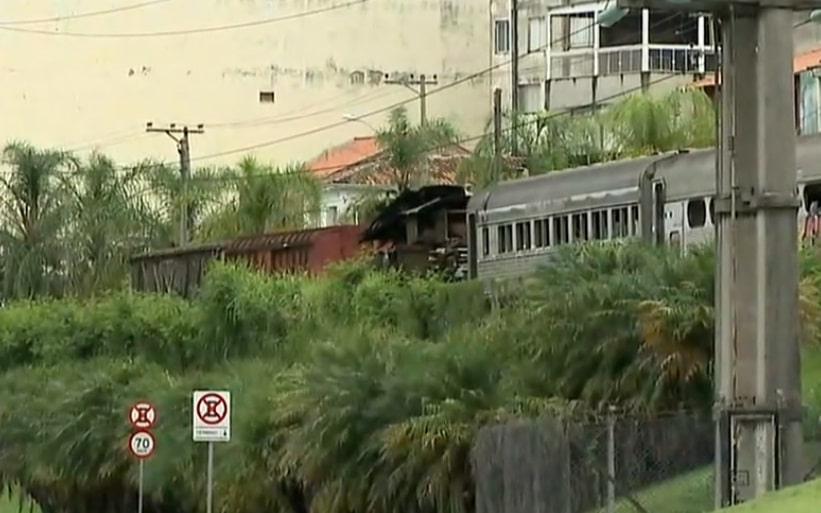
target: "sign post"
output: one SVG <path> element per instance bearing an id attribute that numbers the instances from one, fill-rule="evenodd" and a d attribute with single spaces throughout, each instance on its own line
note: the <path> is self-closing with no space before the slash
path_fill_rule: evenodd
<path id="1" fill-rule="evenodd" d="M 156 442 L 153 434 L 148 430 L 156 424 L 156 412 L 153 406 L 146 401 L 141 401 L 136 403 L 130 408 L 128 418 L 129 422 L 134 430 L 129 439 L 128 448 L 134 457 L 138 459 L 138 496 L 137 513 L 142 513 L 143 509 L 143 502 L 144 464 L 145 460 L 152 456 L 156 447 Z"/>
<path id="2" fill-rule="evenodd" d="M 214 442 L 230 442 L 230 413 L 231 402 L 230 391 L 193 391 L 193 442 L 207 442 L 207 464 L 206 513 L 213 513 L 213 490 Z"/>

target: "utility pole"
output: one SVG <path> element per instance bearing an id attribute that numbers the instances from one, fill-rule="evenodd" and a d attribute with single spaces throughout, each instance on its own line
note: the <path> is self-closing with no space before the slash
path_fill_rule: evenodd
<path id="1" fill-rule="evenodd" d="M 513 156 L 518 156 L 518 119 L 519 97 L 519 17 L 518 0 L 511 0 L 510 19 L 511 17 L 511 119 L 512 123 L 511 138 L 511 152 Z"/>
<path id="2" fill-rule="evenodd" d="M 493 125 L 494 155 L 492 165 L 492 182 L 495 183 L 501 180 L 502 154 L 502 90 L 498 87 L 494 89 L 493 98 Z"/>
<path id="3" fill-rule="evenodd" d="M 716 407 L 718 414 L 718 482 L 722 493 L 718 500 L 721 507 L 743 502 L 772 490 L 802 482 L 803 475 L 802 432 L 803 413 L 800 384 L 798 297 L 797 186 L 793 63 L 792 9 L 767 4 L 753 6 L 731 5 L 722 17 L 722 61 L 719 165 L 717 171 L 717 282 Z"/>
<path id="4" fill-rule="evenodd" d="M 172 123 L 165 127 L 155 127 L 151 121 L 146 124 L 146 132 L 161 132 L 166 134 L 177 143 L 177 149 L 180 159 L 180 172 L 182 187 L 181 210 L 179 224 L 179 247 L 187 245 L 189 231 L 191 226 L 189 193 L 188 187 L 191 174 L 190 161 L 190 151 L 189 134 L 200 134 L 204 133 L 204 125 L 200 124 L 193 128 L 189 128 L 186 124 L 180 127 Z M 181 137 L 177 137 L 176 134 L 181 134 Z"/>
<path id="5" fill-rule="evenodd" d="M 392 79 L 386 73 L 384 83 L 391 85 L 403 85 L 415 93 L 419 97 L 420 103 L 420 124 L 425 125 L 427 121 L 426 105 L 427 95 L 427 85 L 438 85 L 437 75 L 433 75 L 430 79 L 424 74 L 420 74 L 417 79 L 413 74 L 404 76 L 398 79 Z M 418 86 L 417 90 L 414 86 Z"/>
<path id="6" fill-rule="evenodd" d="M 803 407 L 801 399 L 798 300 L 797 184 L 793 60 L 793 10 L 807 10 L 821 6 L 821 0 L 640 0 L 617 0 L 617 5 L 602 12 L 598 18 L 616 22 L 631 8 L 641 8 L 711 12 L 720 20 L 722 37 L 719 130 L 715 206 L 717 259 L 715 311 L 716 318 L 714 408 L 716 424 L 716 508 L 721 508 L 746 501 L 772 490 L 800 483 L 803 479 L 802 429 Z"/>

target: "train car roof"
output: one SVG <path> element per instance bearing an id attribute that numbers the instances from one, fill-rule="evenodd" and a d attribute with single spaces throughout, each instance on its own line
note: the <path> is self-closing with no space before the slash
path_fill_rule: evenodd
<path id="1" fill-rule="evenodd" d="M 484 210 L 565 198 L 594 192 L 618 190 L 638 186 L 640 174 L 662 155 L 655 155 L 644 157 L 615 161 L 551 172 L 517 180 L 504 181 L 494 186 L 475 192 L 468 203 L 468 211 Z"/>
<path id="2" fill-rule="evenodd" d="M 666 180 L 669 199 L 675 199 L 713 194 L 715 189 L 715 148 L 689 150 L 679 154 L 671 152 L 633 159 L 629 159 L 551 172 L 523 179 L 507 181 L 476 192 L 468 202 L 468 210 L 473 211 L 506 207 L 568 197 L 576 195 L 636 187 L 642 173 L 655 162 L 657 166 L 656 176 Z M 821 181 L 821 133 L 798 137 L 796 147 L 797 164 L 800 181 Z"/>

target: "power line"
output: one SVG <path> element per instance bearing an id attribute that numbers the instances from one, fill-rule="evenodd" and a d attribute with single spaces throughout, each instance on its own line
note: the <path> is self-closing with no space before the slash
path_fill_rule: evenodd
<path id="1" fill-rule="evenodd" d="M 247 152 L 291 141 L 345 125 L 350 121 L 342 120 L 342 121 L 329 124 L 279 138 L 241 147 L 192 158 L 193 162 Z M 597 21 L 569 33 L 557 39 L 517 57 L 512 58 L 461 78 L 427 92 L 427 96 L 438 93 L 482 76 L 494 70 L 508 65 L 515 59 L 521 59 L 527 56 L 559 43 L 577 33 L 588 30 L 598 25 Z M 361 119 L 387 112 L 417 100 L 417 98 L 411 98 L 356 116 Z M 664 23 L 679 13 L 673 13 L 653 24 L 654 26 Z"/>
<path id="2" fill-rule="evenodd" d="M 171 0 L 153 0 L 140 3 L 132 4 L 120 7 L 101 10 L 91 11 L 83 13 L 45 18 L 3 21 L 0 21 L 0 26 L 6 26 L 34 24 L 56 22 L 74 19 L 87 18 L 100 16 L 122 12 L 138 9 L 170 1 Z"/>
<path id="3" fill-rule="evenodd" d="M 353 0 L 348 2 L 308 11 L 282 16 L 253 21 L 225 25 L 183 30 L 125 33 L 93 33 L 71 32 L 60 32 L 38 29 L 31 29 L 0 25 L 0 30 L 22 33 L 52 36 L 58 36 L 84 38 L 139 38 L 176 36 L 226 31 L 265 25 L 322 14 L 329 12 L 346 8 L 367 2 L 369 0 Z"/>

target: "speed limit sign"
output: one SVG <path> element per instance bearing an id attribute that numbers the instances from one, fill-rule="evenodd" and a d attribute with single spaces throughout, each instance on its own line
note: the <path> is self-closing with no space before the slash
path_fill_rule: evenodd
<path id="1" fill-rule="evenodd" d="M 156 446 L 154 437 L 149 431 L 137 431 L 131 434 L 129 441 L 129 450 L 136 458 L 142 460 L 151 457 L 154 452 Z"/>

